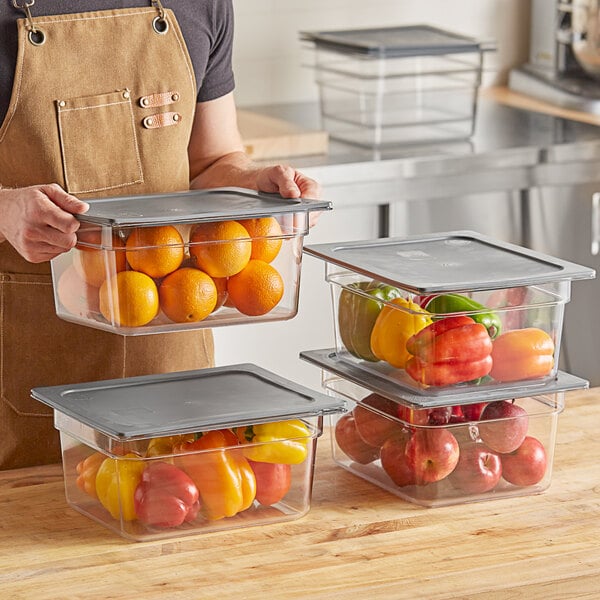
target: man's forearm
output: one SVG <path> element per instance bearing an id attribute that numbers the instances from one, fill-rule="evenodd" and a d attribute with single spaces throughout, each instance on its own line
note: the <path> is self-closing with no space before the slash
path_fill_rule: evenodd
<path id="1" fill-rule="evenodd" d="M 205 189 L 230 186 L 235 187 L 241 187 L 251 189 L 257 189 L 256 177 L 260 169 L 244 152 L 233 152 L 219 158 L 194 177 L 190 183 L 190 189 Z"/>

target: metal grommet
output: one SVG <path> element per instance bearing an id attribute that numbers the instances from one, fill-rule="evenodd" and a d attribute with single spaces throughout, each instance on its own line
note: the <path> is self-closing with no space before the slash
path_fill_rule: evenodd
<path id="1" fill-rule="evenodd" d="M 39 29 L 35 29 L 29 30 L 28 35 L 29 42 L 36 46 L 40 46 L 44 44 L 46 40 L 46 37 L 43 31 Z"/>
<path id="2" fill-rule="evenodd" d="M 130 92 L 126 90 L 126 91 L 122 92 L 124 93 L 122 94 L 124 99 L 129 99 L 130 97 Z"/>
<path id="3" fill-rule="evenodd" d="M 156 16 L 152 22 L 152 26 L 155 32 L 159 34 L 167 34 L 169 27 L 168 21 L 160 16 Z"/>
<path id="4" fill-rule="evenodd" d="M 151 127 L 154 123 L 154 121 L 153 117 L 145 117 L 143 120 L 143 125 L 147 128 Z"/>
<path id="5" fill-rule="evenodd" d="M 66 102 L 63 100 L 62 100 L 58 102 L 59 107 L 61 107 L 61 108 L 66 106 Z"/>
<path id="6" fill-rule="evenodd" d="M 171 98 L 173 102 L 177 102 L 179 99 L 179 95 L 178 93 L 174 93 L 171 97 Z"/>
<path id="7" fill-rule="evenodd" d="M 149 101 L 148 98 L 144 97 L 140 99 L 140 104 L 142 107 L 146 107 L 149 105 Z"/>
<path id="8" fill-rule="evenodd" d="M 179 114 L 177 113 L 175 113 L 172 118 L 174 122 L 178 122 L 180 119 L 181 118 Z"/>

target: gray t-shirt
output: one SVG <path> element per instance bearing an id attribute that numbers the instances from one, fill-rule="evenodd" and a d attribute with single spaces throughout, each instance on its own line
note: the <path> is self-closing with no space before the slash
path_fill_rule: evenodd
<path id="1" fill-rule="evenodd" d="M 198 89 L 198 102 L 208 101 L 222 96 L 234 90 L 234 79 L 232 67 L 233 15 L 232 0 L 162 0 L 163 7 L 172 9 L 178 21 L 187 45 L 194 68 Z M 11 0 L 0 0 L 0 125 L 7 111 L 12 90 L 17 51 L 16 26 L 16 19 L 24 17 L 22 12 L 14 8 Z M 30 10 L 34 18 L 38 16 L 85 12 L 117 8 L 146 7 L 151 5 L 150 0 L 36 0 Z"/>

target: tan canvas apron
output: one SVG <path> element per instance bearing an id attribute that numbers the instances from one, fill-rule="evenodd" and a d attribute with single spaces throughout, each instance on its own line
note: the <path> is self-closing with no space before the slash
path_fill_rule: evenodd
<path id="1" fill-rule="evenodd" d="M 14 85 L 9 109 L 0 131 L 0 184 L 8 188 L 55 181 L 80 198 L 184 190 L 189 188 L 187 148 L 196 101 L 196 85 L 189 54 L 174 15 L 168 10 L 162 14 L 169 27 L 166 33 L 157 33 L 152 26 L 160 6 L 34 18 L 33 23 L 46 38 L 41 46 L 29 41 L 30 19 L 17 19 L 19 45 Z M 29 397 L 32 387 L 182 370 L 212 365 L 213 352 L 211 331 L 125 337 L 61 321 L 55 316 L 49 264 L 32 264 L 23 260 L 7 242 L 0 244 L 0 367 L 1 389 L 0 416 L 0 469 L 55 462 L 60 459 L 58 438 L 49 409 Z"/>

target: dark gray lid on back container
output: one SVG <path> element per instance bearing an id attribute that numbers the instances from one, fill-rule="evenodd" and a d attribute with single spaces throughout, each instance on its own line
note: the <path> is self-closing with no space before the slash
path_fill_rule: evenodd
<path id="1" fill-rule="evenodd" d="M 432 408 L 440 406 L 463 405 L 478 402 L 489 402 L 502 399 L 544 395 L 589 388 L 589 381 L 559 370 L 557 376 L 550 380 L 533 380 L 521 382 L 521 385 L 508 388 L 504 386 L 470 386 L 466 389 L 457 388 L 449 390 L 442 395 L 425 395 L 413 392 L 375 373 L 370 373 L 359 367 L 338 358 L 334 348 L 300 352 L 300 358 L 326 371 L 380 395 L 402 404 L 418 408 Z"/>
<path id="2" fill-rule="evenodd" d="M 342 53 L 354 53 L 376 58 L 450 54 L 481 51 L 485 49 L 480 42 L 472 38 L 427 25 L 403 26 L 341 30 L 317 31 L 306 31 L 300 32 L 301 40 L 312 42 L 318 47 L 322 47 Z"/>
<path id="3" fill-rule="evenodd" d="M 498 289 L 547 283 L 565 280 L 590 279 L 595 278 L 595 271 L 590 268 L 563 260 L 516 245 L 500 241 L 472 231 L 455 231 L 400 238 L 383 238 L 374 240 L 323 244 L 304 246 L 304 252 L 327 262 L 379 281 L 402 288 L 416 294 L 423 294 Z"/>
<path id="4" fill-rule="evenodd" d="M 113 227 L 152 225 L 166 223 L 194 223 L 226 220 L 255 218 L 279 214 L 332 210 L 331 202 L 301 198 L 291 199 L 283 198 L 277 194 L 269 194 L 243 188 L 230 187 L 157 194 L 114 197 L 87 200 L 90 206 L 89 211 L 76 217 L 82 222 Z"/>
<path id="5" fill-rule="evenodd" d="M 306 388 L 250 363 L 230 366 L 68 385 L 35 388 L 30 392 L 33 398 L 74 419 L 110 437 L 123 440 L 156 437 L 298 418 L 305 418 L 342 411 L 345 405 L 344 401 Z"/>

